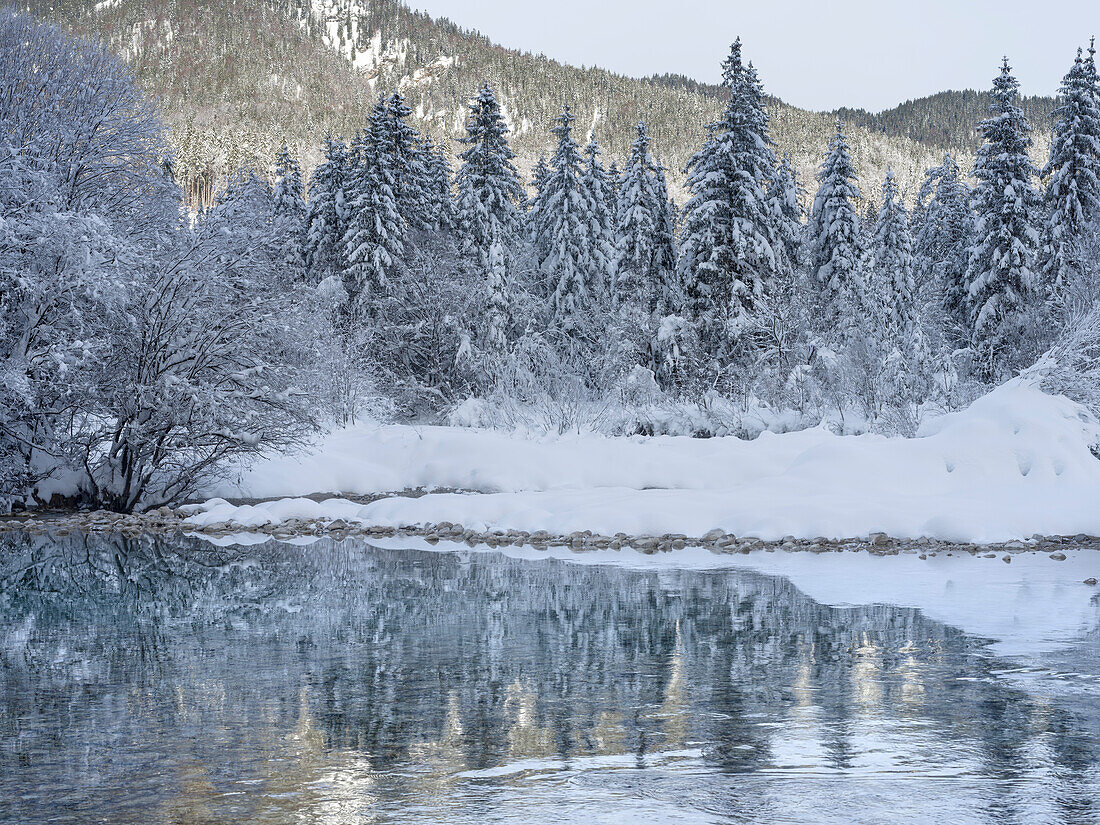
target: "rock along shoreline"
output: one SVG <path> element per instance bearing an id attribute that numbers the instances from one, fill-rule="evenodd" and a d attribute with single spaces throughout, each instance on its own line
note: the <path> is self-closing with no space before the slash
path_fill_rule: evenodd
<path id="1" fill-rule="evenodd" d="M 903 554 L 926 558 L 944 554 L 962 553 L 1010 562 L 1013 555 L 1024 553 L 1046 553 L 1054 561 L 1064 561 L 1066 549 L 1100 549 L 1100 537 L 1082 535 L 1070 536 L 1034 536 L 1029 539 L 985 544 L 960 543 L 930 538 L 895 538 L 882 533 L 843 539 L 785 537 L 777 540 L 732 535 L 715 529 L 702 536 L 667 534 L 656 536 L 602 535 L 587 531 L 559 534 L 542 531 L 475 531 L 450 522 L 396 527 L 364 525 L 339 519 L 288 520 L 275 524 L 247 527 L 227 522 L 198 526 L 184 522 L 192 510 L 165 506 L 137 514 L 122 514 L 109 511 L 33 511 L 0 517 L 0 534 L 19 531 L 39 535 L 67 535 L 71 533 L 117 533 L 127 536 L 184 534 L 218 539 L 243 534 L 270 536 L 274 541 L 310 537 L 371 539 L 376 538 L 415 537 L 434 545 L 440 542 L 463 543 L 473 547 L 529 546 L 537 549 L 564 548 L 576 551 L 631 549 L 646 554 L 671 552 L 691 546 L 725 554 L 775 551 L 823 553 L 860 551 L 883 556 Z"/>

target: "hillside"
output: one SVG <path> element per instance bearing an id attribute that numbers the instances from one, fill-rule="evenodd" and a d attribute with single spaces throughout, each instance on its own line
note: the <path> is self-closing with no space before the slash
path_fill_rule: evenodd
<path id="1" fill-rule="evenodd" d="M 452 139 L 462 133 L 466 99 L 486 80 L 496 88 L 513 131 L 513 142 L 525 171 L 549 145 L 549 125 L 565 101 L 573 106 L 582 131 L 594 130 L 609 161 L 626 157 L 637 119 L 646 119 L 655 150 L 672 170 L 673 192 L 679 191 L 683 165 L 704 138 L 705 127 L 722 105 L 720 89 L 672 75 L 637 80 L 596 68 L 574 68 L 540 55 L 503 48 L 479 34 L 411 10 L 396 0 L 102 0 L 95 2 L 29 2 L 28 9 L 86 36 L 102 38 L 128 60 L 147 90 L 159 98 L 177 146 L 179 173 L 192 198 L 205 201 L 231 170 L 249 164 L 264 170 L 284 139 L 302 155 L 308 168 L 317 160 L 315 148 L 327 130 L 350 137 L 361 126 L 377 94 L 397 88 L 407 96 L 418 126 L 438 138 Z M 983 94 L 945 93 L 876 115 L 856 110 L 844 110 L 865 194 L 875 195 L 887 165 L 892 165 L 904 190 L 914 193 L 926 168 L 938 162 L 945 147 L 968 153 L 975 142 L 972 128 L 984 111 Z M 772 99 L 772 132 L 781 152 L 791 153 L 807 189 L 838 114 L 808 112 Z M 1045 154 L 1045 124 L 1036 123 L 1037 155 Z M 1050 99 L 1037 99 L 1032 116 L 1049 113 Z"/>

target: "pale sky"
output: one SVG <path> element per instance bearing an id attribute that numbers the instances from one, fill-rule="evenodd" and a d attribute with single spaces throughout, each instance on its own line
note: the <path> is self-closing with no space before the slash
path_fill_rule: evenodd
<path id="1" fill-rule="evenodd" d="M 731 40 L 740 35 L 745 56 L 756 64 L 767 91 L 794 105 L 822 111 L 844 105 L 876 111 L 944 89 L 989 88 L 1004 54 L 1009 57 L 1024 94 L 1053 94 L 1080 46 L 1086 46 L 1091 33 L 1100 34 L 1100 3 L 1095 0 L 915 0 L 908 2 L 861 0 L 792 0 L 788 2 L 676 0 L 408 0 L 413 7 L 480 31 L 503 46 L 537 52 L 573 65 L 596 65 L 636 77 L 665 72 L 681 73 L 703 81 L 716 82 Z"/>

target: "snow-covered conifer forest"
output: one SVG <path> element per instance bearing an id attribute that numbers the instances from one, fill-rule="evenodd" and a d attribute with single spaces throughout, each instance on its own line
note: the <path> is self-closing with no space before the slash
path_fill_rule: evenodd
<path id="1" fill-rule="evenodd" d="M 1028 122 L 1010 62 L 991 67 L 991 103 L 974 156 L 945 155 L 915 192 L 904 192 L 893 169 L 872 180 L 855 164 L 844 122 L 838 120 L 811 181 L 773 143 L 764 82 L 735 41 L 722 66 L 724 105 L 683 169 L 665 166 L 665 148 L 640 115 L 629 136 L 587 131 L 568 105 L 543 125 L 553 146 L 528 178 L 519 171 L 508 125 L 492 85 L 469 88 L 464 136 L 423 133 L 400 89 L 381 89 L 352 133 L 329 135 L 309 173 L 286 146 L 266 165 L 243 166 L 207 203 L 186 198 L 156 102 L 141 93 L 129 68 L 104 47 L 9 9 L 0 18 L 0 497 L 6 506 L 61 496 L 126 512 L 187 499 L 251 458 L 296 449 L 322 433 L 366 421 L 437 423 L 553 434 L 755 436 L 824 425 L 835 432 L 913 436 L 925 420 L 966 406 L 1023 371 L 1053 392 L 1100 410 L 1100 85 L 1092 43 L 1070 56 L 1050 124 Z M 1042 167 L 1032 161 L 1034 133 L 1049 131 L 1051 149 Z M 685 181 L 681 203 L 669 195 L 672 175 Z M 622 157 L 608 156 L 600 142 L 630 147 Z"/>

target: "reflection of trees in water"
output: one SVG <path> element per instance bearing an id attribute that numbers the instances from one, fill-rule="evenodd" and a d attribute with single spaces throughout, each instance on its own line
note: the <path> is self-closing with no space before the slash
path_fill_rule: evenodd
<path id="1" fill-rule="evenodd" d="M 133 742 L 156 752 L 188 798 L 209 795 L 209 811 L 218 811 L 215 791 L 236 777 L 263 778 L 273 817 L 307 803 L 330 806 L 335 822 L 371 800 L 442 794 L 456 772 L 533 758 L 652 753 L 701 747 L 710 763 L 730 771 L 750 771 L 782 760 L 793 747 L 816 746 L 825 765 L 849 769 L 859 757 L 863 722 L 931 724 L 930 749 L 970 741 L 985 773 L 1012 778 L 1038 740 L 1068 773 L 1094 771 L 1098 755 L 1087 718 L 1013 691 L 987 673 L 993 665 L 975 642 L 911 609 L 883 606 L 840 609 L 815 604 L 785 580 L 737 570 L 659 572 L 516 560 L 496 555 L 372 549 L 353 541 L 219 549 L 199 540 L 73 536 L 55 540 L 10 535 L 0 539 L 1 775 L 20 765 L 31 783 L 39 753 L 62 754 L 82 746 L 86 755 L 63 781 L 76 787 L 95 772 L 138 775 L 145 765 Z M 169 804 L 163 815 L 170 821 L 201 821 L 198 807 L 185 818 Z"/>

